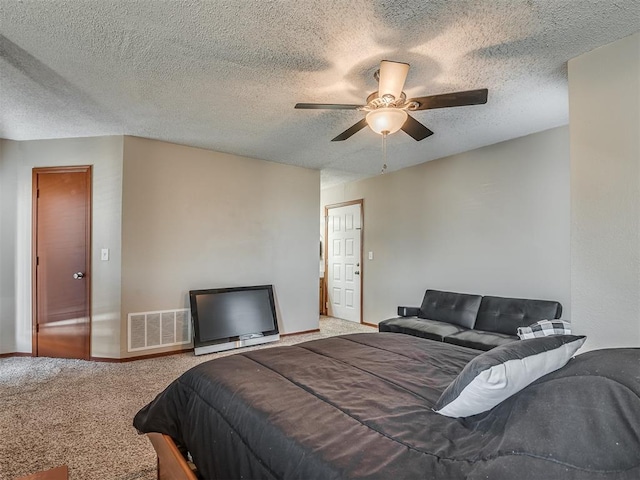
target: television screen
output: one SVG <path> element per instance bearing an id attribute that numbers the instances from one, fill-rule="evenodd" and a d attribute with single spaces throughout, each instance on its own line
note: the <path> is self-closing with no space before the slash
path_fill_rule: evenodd
<path id="1" fill-rule="evenodd" d="M 217 342 L 232 341 L 242 339 L 272 335 L 278 333 L 273 290 L 271 285 L 260 286 L 225 288 L 190 291 L 190 298 L 191 310 L 194 327 L 194 346 L 198 347 Z"/>

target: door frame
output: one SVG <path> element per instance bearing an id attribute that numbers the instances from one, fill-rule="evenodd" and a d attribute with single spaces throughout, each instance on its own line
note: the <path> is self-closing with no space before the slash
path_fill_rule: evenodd
<path id="1" fill-rule="evenodd" d="M 327 276 L 328 274 L 328 219 L 329 209 L 355 205 L 360 205 L 360 223 L 361 227 L 360 232 L 361 239 L 360 244 L 360 314 L 359 324 L 364 324 L 363 319 L 363 302 L 364 292 L 363 288 L 364 266 L 363 261 L 364 239 L 364 203 L 363 199 L 357 199 L 355 200 L 347 201 L 329 205 L 325 205 L 324 210 L 324 228 L 325 232 L 324 237 L 324 270 L 325 274 L 323 280 L 324 285 L 323 294 L 323 304 L 325 308 L 325 312 L 327 312 L 328 286 Z"/>
<path id="2" fill-rule="evenodd" d="M 88 332 L 85 339 L 86 356 L 87 360 L 91 358 L 92 306 L 91 304 L 92 274 L 91 267 L 92 247 L 91 243 L 92 235 L 92 165 L 87 165 L 74 166 L 38 167 L 32 168 L 32 217 L 31 286 L 32 321 L 32 357 L 38 356 L 38 333 L 37 329 L 38 319 L 37 288 L 37 275 L 38 205 L 38 175 L 43 174 L 70 173 L 85 173 L 88 177 L 86 196 L 86 217 L 85 242 L 86 246 L 85 261 L 87 285 L 85 291 L 86 314 L 88 321 Z"/>

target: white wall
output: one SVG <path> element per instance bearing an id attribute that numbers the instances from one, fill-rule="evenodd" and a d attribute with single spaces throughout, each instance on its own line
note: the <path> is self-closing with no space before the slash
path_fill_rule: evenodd
<path id="1" fill-rule="evenodd" d="M 0 279 L 2 289 L 1 306 L 2 317 L 1 322 L 3 352 L 31 352 L 32 317 L 31 312 L 31 256 L 32 168 L 37 167 L 76 165 L 93 165 L 92 271 L 92 318 L 91 355 L 97 357 L 118 357 L 120 350 L 119 340 L 120 330 L 120 270 L 122 157 L 123 137 L 108 137 L 29 141 L 20 142 L 3 140 L 0 161 L 2 211 L 0 237 L 0 260 L 2 268 Z M 111 248 L 111 258 L 109 262 L 100 262 L 100 248 Z"/>
<path id="2" fill-rule="evenodd" d="M 640 347 L 640 33 L 610 44 L 571 60 L 569 66 L 572 209 L 571 229 L 572 277 L 572 302 L 573 320 L 576 330 L 589 336 L 585 348 L 628 346 Z"/>
<path id="3" fill-rule="evenodd" d="M 321 206 L 360 198 L 364 198 L 364 263 L 363 268 L 364 322 L 375 323 L 396 315 L 397 305 L 419 306 L 426 288 L 492 295 L 559 300 L 564 306 L 563 318 L 570 319 L 569 136 L 568 127 L 561 127 L 357 182 L 321 190 Z M 374 260 L 367 260 L 368 251 L 374 251 Z"/>
<path id="4" fill-rule="evenodd" d="M 188 308 L 188 290 L 243 285 L 274 284 L 282 334 L 318 329 L 319 324 L 318 301 L 318 228 L 317 214 L 320 196 L 320 179 L 318 171 L 134 137 L 124 137 L 122 311 L 122 355 L 127 357 L 126 319 L 128 313 Z"/>

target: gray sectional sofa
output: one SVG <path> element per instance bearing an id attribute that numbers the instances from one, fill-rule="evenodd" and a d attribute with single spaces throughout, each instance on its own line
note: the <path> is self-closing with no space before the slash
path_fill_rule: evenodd
<path id="1" fill-rule="evenodd" d="M 518 327 L 526 326 L 544 319 L 559 319 L 562 313 L 562 305 L 556 301 L 497 297 L 431 290 L 426 290 L 421 307 L 398 307 L 398 317 L 385 320 L 379 323 L 379 331 L 403 333 L 485 351 L 495 347 L 518 339 L 517 332 Z"/>

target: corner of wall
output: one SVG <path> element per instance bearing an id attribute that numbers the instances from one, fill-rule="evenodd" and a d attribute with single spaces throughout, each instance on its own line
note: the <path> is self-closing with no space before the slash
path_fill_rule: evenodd
<path id="1" fill-rule="evenodd" d="M 571 296 L 574 330 L 578 333 L 587 335 L 586 349 L 632 346 L 640 346 L 640 303 L 637 296 L 640 286 L 640 146 L 640 32 L 569 60 L 569 98 L 571 165 Z"/>
<path id="2" fill-rule="evenodd" d="M 12 156 L 9 148 L 10 140 L 0 139 L 0 204 L 3 208 L 0 208 L 0 354 L 16 352 L 15 324 L 16 320 L 16 230 L 17 226 L 16 207 L 17 159 Z"/>

